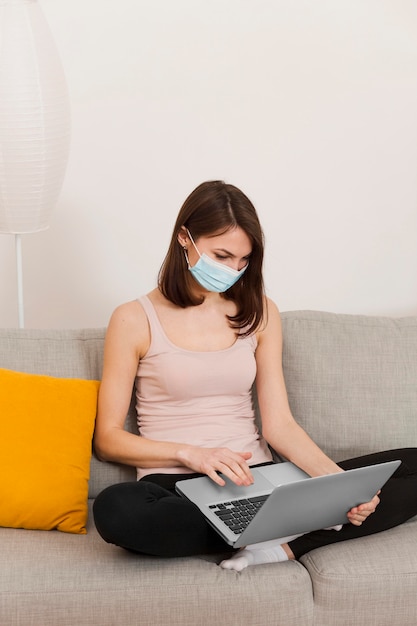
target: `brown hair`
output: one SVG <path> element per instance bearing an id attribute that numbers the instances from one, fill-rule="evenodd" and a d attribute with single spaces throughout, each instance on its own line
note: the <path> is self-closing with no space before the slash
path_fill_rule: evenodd
<path id="1" fill-rule="evenodd" d="M 264 237 L 255 208 L 247 196 L 236 187 L 221 181 L 210 181 L 201 184 L 188 196 L 181 208 L 174 227 L 169 248 L 160 270 L 158 278 L 158 286 L 163 295 L 174 304 L 183 307 L 199 305 L 204 301 L 194 295 L 192 288 L 194 280 L 188 269 L 184 253 L 178 241 L 178 235 L 183 225 L 190 231 L 194 240 L 202 236 L 211 236 L 218 235 L 238 226 L 246 233 L 252 243 L 252 251 L 247 269 L 240 279 L 228 290 L 222 294 L 224 298 L 234 301 L 237 306 L 237 313 L 233 316 L 227 316 L 232 327 L 238 330 L 244 329 L 244 335 L 248 335 L 258 329 L 262 321 L 264 312 L 264 290 L 262 272 L 264 245 Z"/>

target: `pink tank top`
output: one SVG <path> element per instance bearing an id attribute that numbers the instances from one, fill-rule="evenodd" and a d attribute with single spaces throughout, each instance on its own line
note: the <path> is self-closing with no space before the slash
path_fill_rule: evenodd
<path id="1" fill-rule="evenodd" d="M 136 380 L 136 404 L 138 427 L 141 436 L 154 440 L 185 443 L 203 447 L 227 447 L 236 451 L 252 451 L 250 465 L 266 462 L 272 459 L 268 446 L 258 431 L 255 421 L 251 390 L 256 374 L 255 350 L 257 344 L 255 335 L 240 338 L 230 347 L 224 350 L 203 352 L 183 349 L 173 344 L 165 334 L 154 307 L 146 295 L 138 299 L 145 311 L 149 321 L 151 341 L 147 354 L 140 360 Z M 180 466 L 168 468 L 137 468 L 138 480 L 147 474 L 162 473 L 189 473 L 193 470 Z"/>

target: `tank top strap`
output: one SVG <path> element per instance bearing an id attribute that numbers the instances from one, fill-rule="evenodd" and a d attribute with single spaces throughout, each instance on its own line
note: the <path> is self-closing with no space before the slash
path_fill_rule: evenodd
<path id="1" fill-rule="evenodd" d="M 168 340 L 159 319 L 156 311 L 148 296 L 144 295 L 137 299 L 145 311 L 149 323 L 151 339 L 148 354 L 149 355 L 153 353 L 162 351 L 173 350 L 173 346 Z"/>

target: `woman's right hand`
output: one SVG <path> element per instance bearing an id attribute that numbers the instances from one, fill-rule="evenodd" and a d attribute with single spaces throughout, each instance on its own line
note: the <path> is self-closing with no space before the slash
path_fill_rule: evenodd
<path id="1" fill-rule="evenodd" d="M 247 462 L 252 455 L 250 452 L 235 452 L 227 448 L 204 448 L 192 446 L 187 446 L 180 449 L 178 453 L 178 460 L 185 466 L 191 469 L 195 472 L 205 474 L 211 478 L 214 482 L 220 486 L 224 486 L 225 482 L 217 472 L 221 472 L 234 483 L 239 486 L 248 486 L 253 484 L 254 480 Z"/>

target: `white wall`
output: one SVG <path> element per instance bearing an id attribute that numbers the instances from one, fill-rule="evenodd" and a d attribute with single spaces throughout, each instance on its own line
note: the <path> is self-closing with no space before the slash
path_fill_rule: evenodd
<path id="1" fill-rule="evenodd" d="M 306 308 L 339 312 L 390 315 L 417 314 L 417 3 L 413 0 L 133 0 L 39 0 L 60 51 L 72 98 L 72 147 L 64 186 L 49 231 L 23 237 L 26 327 L 76 327 L 105 325 L 114 307 L 153 288 L 178 209 L 189 192 L 204 179 L 222 178 L 242 188 L 254 201 L 266 231 L 266 283 L 268 293 L 283 310 Z M 14 237 L 0 234 L 0 326 L 17 326 Z"/>

